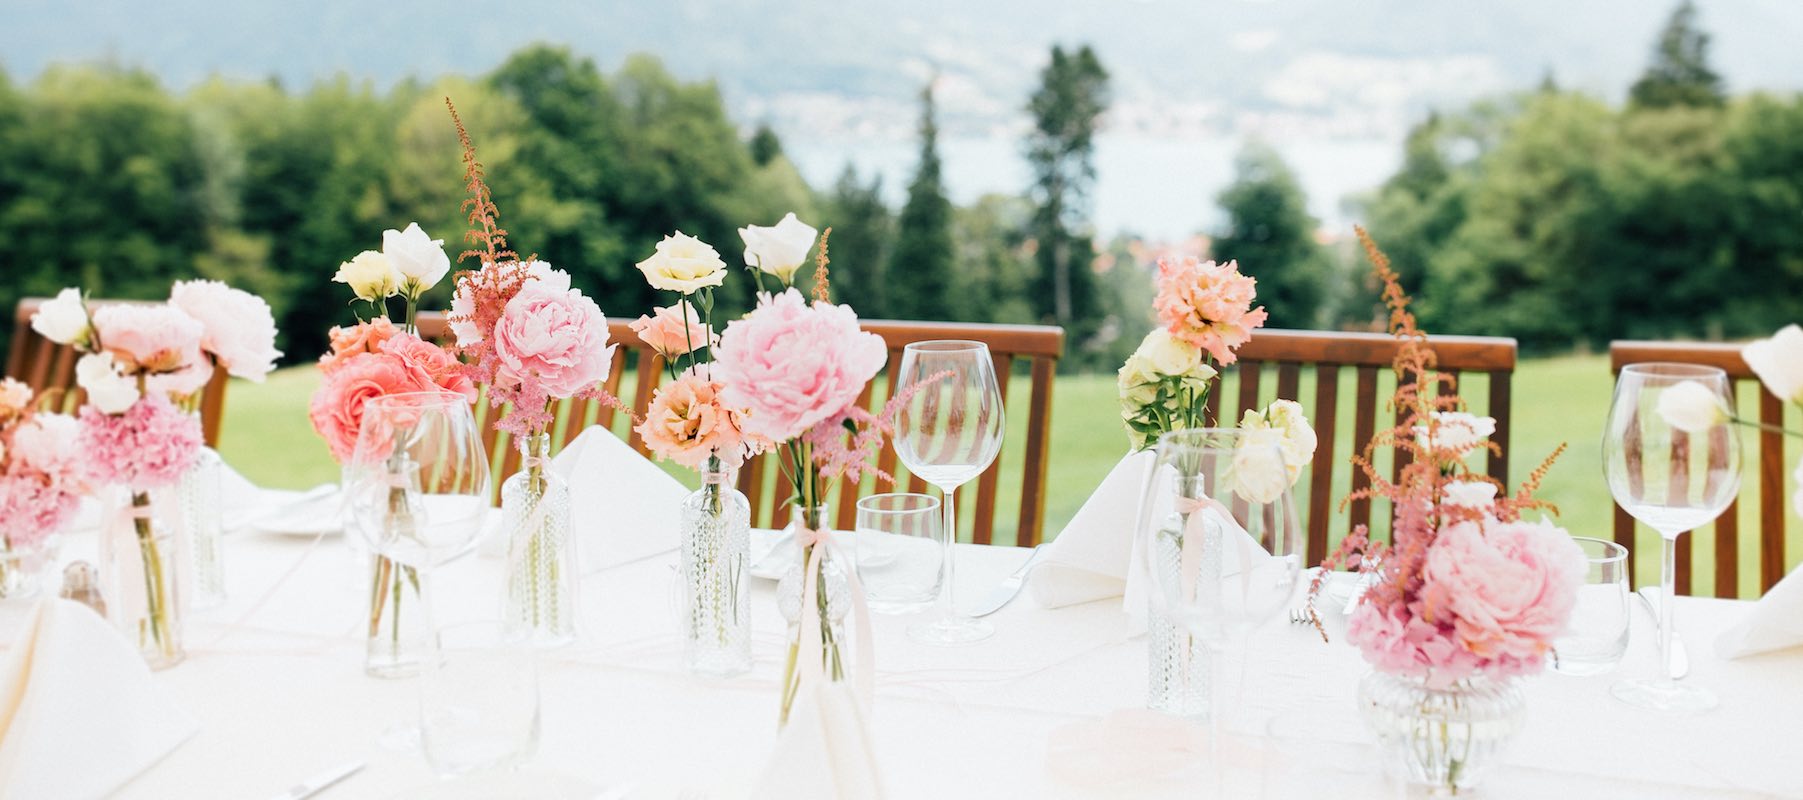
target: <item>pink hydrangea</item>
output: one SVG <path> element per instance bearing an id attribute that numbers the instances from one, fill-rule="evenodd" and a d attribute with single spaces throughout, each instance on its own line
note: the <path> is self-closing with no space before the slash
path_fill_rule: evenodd
<path id="1" fill-rule="evenodd" d="M 658 388 L 645 413 L 645 419 L 634 428 L 653 453 L 687 467 L 699 469 L 710 456 L 717 454 L 729 465 L 736 465 L 742 458 L 745 448 L 745 437 L 741 427 L 741 414 L 737 409 L 724 405 L 720 399 L 722 385 L 694 372 L 689 372 Z"/>
<path id="2" fill-rule="evenodd" d="M 95 483 L 124 485 L 135 491 L 143 491 L 171 485 L 192 465 L 203 443 L 198 417 L 179 410 L 161 395 L 147 394 L 121 415 L 107 414 L 90 405 L 81 410 L 78 446 L 86 461 L 87 477 Z"/>
<path id="3" fill-rule="evenodd" d="M 716 378 L 725 383 L 724 402 L 747 410 L 746 431 L 778 443 L 791 440 L 825 419 L 841 413 L 856 400 L 865 385 L 887 361 L 887 348 L 879 336 L 859 330 L 856 313 L 848 306 L 819 302 L 810 305 L 792 287 L 779 295 L 761 297 L 759 306 L 744 318 L 730 323 L 721 338 L 715 360 Z"/>
<path id="4" fill-rule="evenodd" d="M 1256 293 L 1256 280 L 1240 273 L 1236 262 L 1199 262 L 1191 256 L 1180 260 L 1158 259 L 1158 290 L 1154 303 L 1160 321 L 1173 336 L 1206 351 L 1220 364 L 1232 364 L 1237 360 L 1236 349 L 1250 340 L 1253 330 L 1264 325 L 1268 314 L 1262 307 L 1252 308 Z"/>
<path id="5" fill-rule="evenodd" d="M 1548 523 L 1507 522 L 1488 519 L 1483 522 L 1463 521 L 1443 527 L 1428 552 L 1423 569 L 1422 603 L 1434 619 L 1448 619 L 1457 642 L 1478 657 L 1506 666 L 1524 663 L 1538 664 L 1568 623 L 1587 566 L 1582 552 L 1564 531 Z"/>
<path id="6" fill-rule="evenodd" d="M 63 414 L 35 413 L 15 428 L 12 434 L 8 455 L 13 466 L 52 476 L 67 476 L 72 480 L 77 477 L 80 470 L 79 446 L 80 424 L 75 418 Z"/>
<path id="7" fill-rule="evenodd" d="M 1448 629 L 1428 621 L 1414 611 L 1408 604 L 1364 602 L 1347 619 L 1346 637 L 1372 666 L 1385 673 L 1424 680 L 1431 686 L 1442 688 L 1472 676 L 1484 666 L 1484 661 L 1460 646 Z"/>
<path id="8" fill-rule="evenodd" d="M 274 369 L 275 361 L 282 353 L 274 347 L 277 331 L 271 309 L 262 298 L 218 281 L 194 280 L 174 283 L 169 303 L 202 324 L 201 349 L 213 356 L 218 365 L 234 376 L 260 382 Z"/>
<path id="9" fill-rule="evenodd" d="M 529 280 L 507 304 L 493 331 L 493 347 L 498 360 L 495 381 L 512 387 L 535 382 L 549 398 L 567 398 L 606 379 L 615 347 L 608 344 L 607 322 L 598 306 L 578 290 L 562 288 L 543 280 Z"/>
<path id="10" fill-rule="evenodd" d="M 705 325 L 699 312 L 685 300 L 672 306 L 655 309 L 652 315 L 642 316 L 630 323 L 631 328 L 638 333 L 643 342 L 666 358 L 671 358 L 713 345 L 718 339 L 718 335 Z"/>
<path id="11" fill-rule="evenodd" d="M 29 547 L 62 528 L 73 515 L 86 488 L 82 473 L 84 466 L 78 455 L 80 426 L 75 419 L 62 414 L 37 413 L 13 415 L 16 425 L 0 424 L 0 497 L 0 538 L 11 547 Z M 8 422 L 8 416 L 0 415 L 0 423 Z"/>
<path id="12" fill-rule="evenodd" d="M 29 386 L 12 378 L 0 379 L 0 423 L 23 414 L 30 409 L 33 393 Z"/>
<path id="13" fill-rule="evenodd" d="M 202 357 L 201 344 L 205 326 L 185 312 L 169 304 L 121 304 L 104 305 L 93 312 L 93 322 L 103 345 L 126 370 L 128 374 L 147 376 L 146 385 L 150 391 L 172 397 L 184 397 L 200 391 L 211 377 L 212 368 Z"/>

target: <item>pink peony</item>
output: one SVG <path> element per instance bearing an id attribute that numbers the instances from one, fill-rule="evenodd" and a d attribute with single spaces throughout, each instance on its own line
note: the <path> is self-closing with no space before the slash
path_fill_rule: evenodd
<path id="1" fill-rule="evenodd" d="M 1462 647 L 1447 629 L 1429 622 L 1413 611 L 1409 605 L 1399 603 L 1383 604 L 1367 601 L 1359 605 L 1348 619 L 1346 633 L 1348 641 L 1358 648 L 1366 661 L 1382 672 L 1425 680 L 1431 687 L 1442 688 L 1472 676 L 1484 666 L 1484 661 Z"/>
<path id="2" fill-rule="evenodd" d="M 329 374 L 348 359 L 368 353 L 378 352 L 382 343 L 402 331 L 385 317 L 378 317 L 347 328 L 333 327 L 329 332 L 331 350 L 320 358 L 320 369 Z"/>
<path id="3" fill-rule="evenodd" d="M 401 333 L 386 339 L 380 345 L 380 352 L 394 357 L 423 376 L 425 382 L 440 389 L 461 395 L 470 402 L 474 402 L 478 395 L 477 389 L 461 363 L 442 347 L 422 340 L 415 334 Z"/>
<path id="4" fill-rule="evenodd" d="M 344 359 L 329 373 L 311 398 L 309 417 L 315 429 L 326 441 L 335 459 L 346 464 L 354 454 L 361 425 L 364 404 L 372 397 L 409 392 L 432 391 L 437 389 L 426 372 L 410 366 L 400 358 L 387 353 L 371 353 Z"/>
<path id="5" fill-rule="evenodd" d="M 144 491 L 174 484 L 193 463 L 203 443 L 198 417 L 179 410 L 162 395 L 147 394 L 121 415 L 107 414 L 90 405 L 81 410 L 78 446 L 86 461 L 87 477 L 94 482 L 124 485 L 135 491 Z"/>
<path id="6" fill-rule="evenodd" d="M 205 326 L 185 312 L 169 304 L 114 304 L 101 307 L 92 314 L 102 344 L 126 370 L 127 374 L 147 376 L 146 385 L 150 391 L 176 397 L 192 395 L 204 387 L 211 377 L 212 367 L 203 360 L 200 348 Z"/>
<path id="7" fill-rule="evenodd" d="M 274 369 L 274 361 L 282 355 L 274 346 L 277 332 L 271 309 L 262 298 L 218 281 L 195 280 L 174 283 L 169 302 L 203 325 L 200 347 L 215 358 L 218 365 L 234 376 L 260 382 Z"/>
<path id="8" fill-rule="evenodd" d="M 793 288 L 774 296 L 764 295 L 755 311 L 727 326 L 715 355 L 716 378 L 726 385 L 722 397 L 730 406 L 747 409 L 745 431 L 777 443 L 791 440 L 818 423 L 841 412 L 855 401 L 866 383 L 881 370 L 887 359 L 887 349 L 881 337 L 860 330 L 855 312 L 848 306 L 819 302 L 810 305 Z"/>
<path id="9" fill-rule="evenodd" d="M 1159 258 L 1158 290 L 1154 303 L 1159 319 L 1173 336 L 1209 352 L 1220 364 L 1231 364 L 1238 360 L 1234 350 L 1249 341 L 1253 330 L 1264 325 L 1268 313 L 1262 308 L 1250 308 L 1256 296 L 1256 280 L 1240 273 L 1236 261 L 1218 265 L 1186 257 L 1179 261 Z"/>
<path id="10" fill-rule="evenodd" d="M 1433 619 L 1449 623 L 1460 646 L 1509 674 L 1537 669 L 1552 640 L 1563 633 L 1576 601 L 1576 594 L 1587 569 L 1583 554 L 1564 531 L 1548 523 L 1503 522 L 1487 518 L 1483 523 L 1464 521 L 1442 527 L 1426 557 L 1423 570 L 1422 605 Z"/>
<path id="11" fill-rule="evenodd" d="M 11 461 L 18 467 L 54 476 L 76 476 L 79 471 L 78 444 L 80 425 L 76 419 L 65 414 L 35 413 L 13 431 L 10 449 Z"/>
<path id="12" fill-rule="evenodd" d="M 654 454 L 691 468 L 699 469 L 709 456 L 717 453 L 729 465 L 736 464 L 741 458 L 745 447 L 739 411 L 720 403 L 722 385 L 691 371 L 658 388 L 646 411 L 644 421 L 634 428 Z"/>
<path id="13" fill-rule="evenodd" d="M 563 288 L 543 279 L 528 281 L 506 305 L 493 333 L 493 345 L 498 361 L 495 381 L 512 386 L 535 382 L 549 398 L 569 397 L 606 379 L 615 347 L 608 345 L 607 321 L 596 304 L 577 290 Z"/>
<path id="14" fill-rule="evenodd" d="M 34 473 L 16 475 L 0 475 L 0 536 L 8 548 L 21 548 L 34 546 L 48 536 L 59 531 L 74 517 L 79 508 L 80 494 L 75 484 L 56 481 L 48 476 Z"/>
<path id="15" fill-rule="evenodd" d="M 699 312 L 684 299 L 673 306 L 655 309 L 652 316 L 641 316 L 630 324 L 644 343 L 668 359 L 716 344 L 719 337 L 705 325 Z"/>

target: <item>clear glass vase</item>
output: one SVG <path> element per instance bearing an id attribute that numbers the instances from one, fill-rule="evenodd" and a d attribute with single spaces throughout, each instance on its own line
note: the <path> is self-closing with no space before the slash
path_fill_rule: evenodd
<path id="1" fill-rule="evenodd" d="M 820 625 L 819 630 L 803 631 L 801 626 L 806 564 L 812 548 L 802 548 L 796 562 L 787 568 L 777 587 L 779 610 L 787 622 L 788 654 L 786 662 L 780 722 L 785 725 L 791 706 L 799 690 L 800 673 L 796 668 L 796 661 L 806 639 L 811 651 L 813 643 L 818 642 L 822 660 L 822 674 L 831 681 L 844 680 L 848 674 L 841 644 L 846 641 L 845 619 L 852 603 L 846 569 L 850 567 L 827 551 L 822 551 L 816 568 L 816 596 Z M 785 531 L 792 536 L 804 530 L 830 530 L 828 505 L 794 509 Z"/>
<path id="2" fill-rule="evenodd" d="M 751 669 L 750 585 L 747 579 L 749 544 L 749 501 L 731 485 L 731 475 L 717 458 L 710 458 L 702 473 L 702 487 L 683 500 L 681 515 L 681 572 L 683 580 L 683 614 L 685 658 L 691 672 L 720 676 L 738 675 Z"/>
<path id="3" fill-rule="evenodd" d="M 384 556 L 371 554 L 370 558 L 370 600 L 366 639 L 366 674 L 378 678 L 404 678 L 416 676 L 436 645 L 425 592 L 424 575 L 415 568 L 397 563 Z"/>
<path id="4" fill-rule="evenodd" d="M 576 639 L 576 620 L 578 571 L 571 528 L 571 501 L 569 485 L 549 467 L 549 434 L 530 435 L 522 442 L 523 468 L 504 482 L 501 494 L 504 529 L 508 540 L 507 568 L 508 572 L 504 618 L 511 632 L 530 638 L 537 646 L 562 646 Z"/>
<path id="5" fill-rule="evenodd" d="M 1359 704 L 1363 718 L 1376 736 L 1386 765 L 1396 777 L 1426 789 L 1436 796 L 1454 796 L 1477 785 L 1496 762 L 1523 724 L 1526 700 L 1515 678 L 1494 679 L 1480 674 L 1443 688 L 1432 688 L 1424 680 L 1374 672 L 1360 681 Z"/>
<path id="6" fill-rule="evenodd" d="M 102 578 L 110 621 L 136 647 L 152 669 L 164 669 L 183 661 L 181 579 L 179 537 L 174 519 L 176 510 L 157 500 L 157 493 L 116 486 L 108 491 L 101 546 Z"/>
<path id="7" fill-rule="evenodd" d="M 1155 609 L 1148 611 L 1148 709 L 1193 720 L 1205 720 L 1209 712 L 1210 653 L 1197 638 L 1173 623 Z"/>
<path id="8" fill-rule="evenodd" d="M 203 447 L 193 464 L 174 487 L 171 503 L 184 557 L 186 600 L 191 609 L 206 609 L 223 605 L 226 599 L 225 577 L 223 568 L 222 459 L 211 447 Z"/>

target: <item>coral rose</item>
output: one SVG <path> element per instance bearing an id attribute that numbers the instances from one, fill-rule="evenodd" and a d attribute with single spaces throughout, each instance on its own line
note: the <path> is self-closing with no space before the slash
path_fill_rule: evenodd
<path id="1" fill-rule="evenodd" d="M 379 351 L 382 343 L 402 331 L 384 316 L 349 327 L 333 327 L 329 332 L 331 350 L 320 358 L 319 364 L 322 371 L 329 374 L 346 360 L 368 353 Z"/>
<path id="2" fill-rule="evenodd" d="M 328 373 L 310 400 L 309 418 L 317 432 L 325 439 L 332 454 L 340 463 L 347 463 L 354 454 L 363 416 L 364 405 L 370 398 L 392 394 L 438 390 L 425 372 L 410 366 L 400 358 L 387 353 L 371 353 L 342 360 L 336 370 Z"/>
<path id="3" fill-rule="evenodd" d="M 668 359 L 716 344 L 719 338 L 703 321 L 699 313 L 691 304 L 684 300 L 673 306 L 655 309 L 651 316 L 641 316 L 630 324 L 644 343 Z"/>

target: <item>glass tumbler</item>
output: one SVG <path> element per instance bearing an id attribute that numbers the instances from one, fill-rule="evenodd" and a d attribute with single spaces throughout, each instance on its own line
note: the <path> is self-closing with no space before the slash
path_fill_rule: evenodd
<path id="1" fill-rule="evenodd" d="M 1551 665 L 1554 670 L 1563 674 L 1582 676 L 1602 674 L 1613 670 L 1623 657 L 1629 638 L 1629 595 L 1627 573 L 1628 550 L 1613 541 L 1584 537 L 1572 537 L 1583 551 L 1587 562 L 1587 579 L 1580 585 L 1568 633 L 1554 642 Z"/>
<path id="2" fill-rule="evenodd" d="M 441 775 L 451 776 L 484 770 L 516 767 L 530 759 L 536 750 L 540 731 L 540 701 L 534 649 L 527 634 L 510 631 L 499 621 L 452 625 L 439 631 L 437 653 L 427 658 L 420 677 L 419 712 L 422 748 L 432 768 Z"/>
<path id="3" fill-rule="evenodd" d="M 855 539 L 855 565 L 871 610 L 879 613 L 902 614 L 925 610 L 933 604 L 940 591 L 942 561 L 940 500 L 929 495 L 912 493 L 888 493 L 865 497 L 857 503 Z"/>

